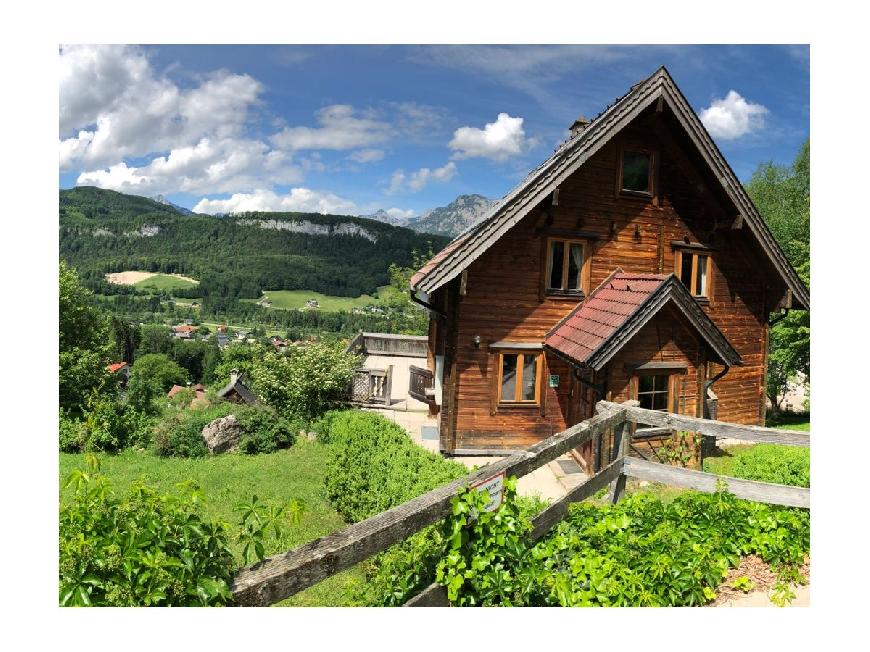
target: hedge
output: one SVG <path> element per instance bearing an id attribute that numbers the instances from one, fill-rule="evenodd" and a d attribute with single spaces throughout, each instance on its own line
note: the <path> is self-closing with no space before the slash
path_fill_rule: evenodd
<path id="1" fill-rule="evenodd" d="M 358 522 L 409 500 L 468 473 L 468 469 L 461 464 L 443 459 L 440 455 L 427 451 L 414 443 L 404 429 L 376 413 L 353 410 L 330 412 L 317 426 L 319 439 L 328 444 L 326 488 L 329 500 L 347 522 Z"/>

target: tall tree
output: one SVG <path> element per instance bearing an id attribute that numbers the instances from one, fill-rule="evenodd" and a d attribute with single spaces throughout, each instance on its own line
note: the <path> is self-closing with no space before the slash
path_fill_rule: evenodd
<path id="1" fill-rule="evenodd" d="M 778 165 L 771 162 L 760 165 L 746 186 L 747 191 L 802 281 L 809 287 L 810 275 L 810 143 L 807 139 L 791 166 Z M 771 328 L 767 391 L 775 412 L 779 409 L 788 381 L 796 376 L 798 372 L 805 374 L 808 383 L 810 376 L 810 319 L 808 311 L 793 311 Z"/>
<path id="2" fill-rule="evenodd" d="M 109 377 L 106 368 L 109 359 L 109 349 L 108 326 L 106 318 L 92 303 L 91 292 L 82 286 L 75 271 L 61 261 L 59 271 L 59 403 L 61 409 L 76 414 L 81 412 L 89 394 L 103 386 Z"/>

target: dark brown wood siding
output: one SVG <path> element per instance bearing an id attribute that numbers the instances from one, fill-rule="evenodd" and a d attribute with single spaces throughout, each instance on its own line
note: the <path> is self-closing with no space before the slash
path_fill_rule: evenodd
<path id="1" fill-rule="evenodd" d="M 591 263 L 589 289 L 594 288 L 617 268 L 637 273 L 669 273 L 674 271 L 675 249 L 671 242 L 687 240 L 712 247 L 711 299 L 704 309 L 740 354 L 745 365 L 731 369 L 714 387 L 719 399 L 719 420 L 758 425 L 763 417 L 767 315 L 771 297 L 782 296 L 782 284 L 770 274 L 748 230 L 732 228 L 736 215 L 713 180 L 693 161 L 667 126 L 655 115 L 621 133 L 560 186 L 558 206 L 541 205 L 468 267 L 465 296 L 459 296 L 456 284 L 455 373 L 449 380 L 455 391 L 455 430 L 451 448 L 490 449 L 523 447 L 570 425 L 568 401 L 575 382 L 569 382 L 569 367 L 548 355 L 544 372 L 561 375 L 558 389 L 544 388 L 544 409 L 519 408 L 492 410 L 495 364 L 489 343 L 503 341 L 542 343 L 545 334 L 578 303 L 576 299 L 544 297 L 541 289 L 547 235 L 590 234 Z M 617 191 L 617 164 L 622 146 L 651 148 L 657 152 L 656 195 L 652 200 L 621 196 Z M 698 414 L 698 397 L 686 395 L 686 409 Z M 712 377 L 720 368 L 712 363 L 705 373 Z M 480 336 L 481 347 L 473 345 L 474 336 Z"/>

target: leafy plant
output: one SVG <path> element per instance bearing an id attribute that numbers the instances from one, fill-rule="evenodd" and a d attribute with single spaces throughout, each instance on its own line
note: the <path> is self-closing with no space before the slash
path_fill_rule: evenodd
<path id="1" fill-rule="evenodd" d="M 199 514 L 203 495 L 193 482 L 180 485 L 176 494 L 161 494 L 141 483 L 135 483 L 121 499 L 114 495 L 108 481 L 99 471 L 99 462 L 95 456 L 88 455 L 86 468 L 74 470 L 67 478 L 66 487 L 73 489 L 72 499 L 61 507 L 60 516 L 59 602 L 61 606 L 202 606 L 226 604 L 232 598 L 229 589 L 233 561 L 228 545 L 225 523 L 205 521 Z"/>
<path id="2" fill-rule="evenodd" d="M 672 464 L 676 464 L 683 467 L 689 466 L 692 461 L 697 459 L 699 448 L 701 441 L 701 435 L 696 433 L 681 431 L 676 433 L 665 441 L 665 442 L 658 450 L 659 455 Z"/>
<path id="3" fill-rule="evenodd" d="M 744 593 L 748 593 L 754 588 L 755 584 L 746 576 L 740 576 L 735 579 L 732 583 L 732 588 L 742 591 Z"/>
<path id="4" fill-rule="evenodd" d="M 244 562 L 248 562 L 249 552 L 253 552 L 258 561 L 263 561 L 266 557 L 264 543 L 266 534 L 270 528 L 276 538 L 280 537 L 284 530 L 283 525 L 285 520 L 295 523 L 299 522 L 305 510 L 304 502 L 294 498 L 280 506 L 260 504 L 258 498 L 255 494 L 249 503 L 239 505 L 234 509 L 241 514 L 240 526 L 241 530 L 238 539 L 242 546 L 242 555 Z"/>
<path id="5" fill-rule="evenodd" d="M 806 448 L 768 444 L 758 444 L 747 448 L 739 449 L 725 457 L 708 458 L 704 462 L 704 470 L 708 472 L 770 483 L 810 487 L 810 450 Z"/>

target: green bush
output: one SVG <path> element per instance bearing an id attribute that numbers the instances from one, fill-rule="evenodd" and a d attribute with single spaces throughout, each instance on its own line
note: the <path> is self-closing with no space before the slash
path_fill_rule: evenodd
<path id="1" fill-rule="evenodd" d="M 229 590 L 233 560 L 228 544 L 225 524 L 204 521 L 198 512 L 200 495 L 195 486 L 189 484 L 176 494 L 162 494 L 139 483 L 133 485 L 126 496 L 116 497 L 99 471 L 96 457 L 89 456 L 89 469 L 72 471 L 66 484 L 74 489 L 72 497 L 60 510 L 59 602 L 61 606 L 200 606 L 225 604 L 232 598 Z"/>
<path id="2" fill-rule="evenodd" d="M 358 522 L 415 497 L 468 473 L 464 465 L 449 461 L 416 445 L 402 428 L 378 414 L 353 410 L 347 410 L 331 416 L 325 438 L 329 442 L 326 479 L 327 496 L 339 513 L 349 522 Z"/>
<path id="3" fill-rule="evenodd" d="M 704 470 L 711 473 L 772 483 L 805 487 L 810 487 L 810 452 L 808 448 L 785 446 L 773 444 L 758 444 L 751 447 L 739 450 L 729 456 L 707 458 L 704 462 Z"/>
<path id="4" fill-rule="evenodd" d="M 252 372 L 254 388 L 261 399 L 286 417 L 303 419 L 308 422 L 317 418 L 338 402 L 343 400 L 354 369 L 358 363 L 358 357 L 345 352 L 342 342 L 318 342 L 305 345 L 287 354 L 271 352 L 254 361 Z"/>
<path id="5" fill-rule="evenodd" d="M 155 427 L 153 438 L 156 453 L 161 456 L 194 457 L 200 457 L 208 454 L 208 449 L 203 441 L 201 433 L 203 428 L 212 421 L 230 414 L 235 406 L 229 403 L 220 403 L 204 408 L 191 408 L 171 413 Z"/>
<path id="6" fill-rule="evenodd" d="M 149 417 L 132 406 L 121 402 L 111 394 L 92 393 L 88 398 L 81 418 L 73 418 L 67 412 L 61 411 L 59 421 L 59 449 L 64 452 L 89 452 L 93 451 L 116 452 L 129 446 L 146 446 L 150 439 L 151 421 Z"/>
<path id="7" fill-rule="evenodd" d="M 239 450 L 247 454 L 270 453 L 292 446 L 301 427 L 300 424 L 284 419 L 272 409 L 264 406 L 251 406 L 238 409 L 233 412 L 240 423 L 244 432 L 239 444 Z"/>
<path id="8" fill-rule="evenodd" d="M 231 414 L 235 416 L 242 428 L 242 435 L 237 449 L 244 453 L 270 453 L 293 445 L 299 426 L 283 418 L 268 406 L 251 406 L 221 402 L 203 408 L 193 407 L 177 411 L 170 411 L 154 430 L 154 444 L 157 454 L 162 456 L 199 457 L 208 454 L 208 450 L 202 438 L 202 429 L 211 421 Z"/>

